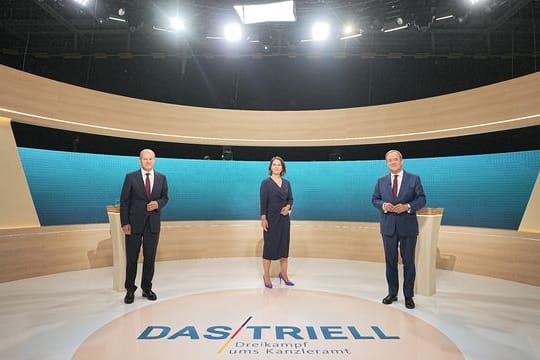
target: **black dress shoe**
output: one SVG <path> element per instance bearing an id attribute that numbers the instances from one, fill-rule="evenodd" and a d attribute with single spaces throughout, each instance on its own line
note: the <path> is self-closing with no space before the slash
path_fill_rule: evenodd
<path id="1" fill-rule="evenodd" d="M 387 295 L 384 299 L 383 297 L 382 303 L 388 305 L 398 300 L 396 295 Z"/>
<path id="2" fill-rule="evenodd" d="M 414 309 L 415 308 L 415 304 L 413 298 L 406 297 L 405 300 L 405 304 L 406 308 L 410 309 Z"/>
<path id="3" fill-rule="evenodd" d="M 124 298 L 124 301 L 126 304 L 130 304 L 134 302 L 134 290 L 128 290 Z"/>
<path id="4" fill-rule="evenodd" d="M 149 289 L 150 290 L 143 290 L 143 297 L 145 297 L 149 300 L 153 301 L 157 300 L 157 296 L 153 291 Z"/>

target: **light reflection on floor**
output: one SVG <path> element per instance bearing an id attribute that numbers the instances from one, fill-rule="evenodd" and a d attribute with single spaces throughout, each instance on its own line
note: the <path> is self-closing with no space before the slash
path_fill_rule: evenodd
<path id="1" fill-rule="evenodd" d="M 262 297 L 276 296 L 282 290 L 277 279 L 273 279 L 275 289 L 263 291 L 260 260 L 253 258 L 229 258 L 225 259 L 203 259 L 163 262 L 157 263 L 154 289 L 158 295 L 158 302 L 149 302 L 137 292 L 135 303 L 131 305 L 122 304 L 123 294 L 112 290 L 111 267 L 52 275 L 0 284 L 0 353 L 4 359 L 70 359 L 85 340 L 103 326 L 136 310 L 151 310 L 151 306 L 177 301 L 184 295 L 220 292 L 227 290 L 239 290 L 262 289 L 254 293 Z M 454 272 L 437 270 L 437 295 L 430 297 L 416 296 L 417 309 L 405 310 L 402 294 L 397 304 L 390 305 L 393 310 L 416 318 L 440 331 L 463 353 L 466 359 L 540 359 L 540 288 L 508 281 Z M 290 258 L 290 278 L 298 284 L 286 292 L 297 291 L 297 295 L 308 290 L 358 298 L 358 303 L 369 304 L 362 306 L 376 309 L 383 307 L 380 301 L 386 294 L 383 263 L 320 259 Z M 362 315 L 360 306 L 357 313 L 350 313 L 351 318 Z M 317 321 L 317 313 L 313 312 L 313 320 Z"/>

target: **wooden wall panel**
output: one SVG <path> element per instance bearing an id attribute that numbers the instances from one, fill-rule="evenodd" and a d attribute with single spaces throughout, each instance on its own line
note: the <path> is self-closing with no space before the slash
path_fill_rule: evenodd
<path id="1" fill-rule="evenodd" d="M 198 144 L 280 146 L 353 145 L 431 139 L 481 133 L 523 127 L 540 124 L 540 72 L 491 85 L 447 95 L 418 100 L 385 105 L 343 109 L 308 111 L 254 111 L 214 109 L 175 105 L 141 100 L 104 93 L 62 83 L 26 73 L 4 66 L 0 66 L 0 78 L 5 85 L 0 93 L 0 115 L 31 124 L 82 132 L 121 137 Z M 268 123 L 274 124 L 271 135 L 266 131 Z"/>
<path id="2" fill-rule="evenodd" d="M 540 168 L 535 184 L 533 188 L 519 227 L 519 231 L 526 232 L 531 232 L 540 233 Z M 537 140 L 540 142 L 540 139 Z"/>
<path id="3" fill-rule="evenodd" d="M 2 165 L 1 183 L 2 187 L 2 206 L 0 206 L 0 229 L 31 227 L 35 227 L 40 225 L 36 211 L 20 159 L 14 137 L 12 132 L 10 119 L 0 117 L 0 152 L 3 158 Z"/>
<path id="4" fill-rule="evenodd" d="M 0 230 L 0 282 L 8 281 L 62 272 L 108 266 L 112 266 L 112 247 L 108 224 L 59 226 L 24 229 Z M 540 234 L 494 229 L 442 226 L 438 245 L 437 268 L 505 279 L 540 286 L 540 263 L 537 258 L 540 253 Z M 262 236 L 259 221 L 186 221 L 186 222 L 164 222 L 158 250 L 158 261 L 200 258 L 243 257 L 262 257 Z M 294 221 L 292 227 L 291 266 L 294 266 L 294 257 L 324 258 L 382 262 L 384 258 L 378 223 L 318 221 Z"/>

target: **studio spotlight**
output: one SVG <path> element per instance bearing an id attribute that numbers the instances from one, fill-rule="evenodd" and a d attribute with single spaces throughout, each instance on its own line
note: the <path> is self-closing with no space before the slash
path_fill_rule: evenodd
<path id="1" fill-rule="evenodd" d="M 127 13 L 126 12 L 125 8 L 122 8 L 122 7 L 118 9 L 118 14 L 119 16 L 123 16 Z"/>
<path id="2" fill-rule="evenodd" d="M 355 38 L 362 36 L 362 30 L 360 29 L 359 28 L 356 32 L 354 26 L 350 24 L 349 24 L 345 26 L 343 30 L 343 36 L 342 36 L 338 39 L 343 40 L 345 40 Z"/>
<path id="3" fill-rule="evenodd" d="M 224 31 L 224 36 L 227 41 L 236 42 L 241 40 L 242 34 L 242 30 L 240 25 L 238 24 L 229 24 L 225 26 Z"/>
<path id="4" fill-rule="evenodd" d="M 233 160 L 233 155 L 232 148 L 229 146 L 224 146 L 222 152 L 222 160 Z"/>
<path id="5" fill-rule="evenodd" d="M 318 22 L 313 25 L 312 30 L 312 40 L 315 41 L 323 41 L 327 40 L 330 32 L 330 25 L 327 23 L 322 22 Z"/>
<path id="6" fill-rule="evenodd" d="M 352 25 L 350 24 L 348 24 L 344 26 L 343 30 L 343 34 L 346 35 L 351 35 L 353 33 L 354 29 Z"/>
<path id="7" fill-rule="evenodd" d="M 185 29 L 185 24 L 183 20 L 178 17 L 173 17 L 169 18 L 169 23 L 172 30 L 177 31 L 184 31 Z"/>

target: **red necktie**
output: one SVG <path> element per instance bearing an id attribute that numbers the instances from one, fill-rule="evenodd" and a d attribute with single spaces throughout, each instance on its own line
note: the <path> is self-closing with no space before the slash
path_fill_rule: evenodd
<path id="1" fill-rule="evenodd" d="M 150 177 L 150 173 L 146 173 L 146 178 L 145 185 L 147 197 L 149 200 L 151 196 L 151 190 Z"/>
<path id="2" fill-rule="evenodd" d="M 398 191 L 398 185 L 397 178 L 398 180 L 398 175 L 394 175 L 394 177 L 392 187 L 392 191 L 394 199 L 397 199 Z"/>

